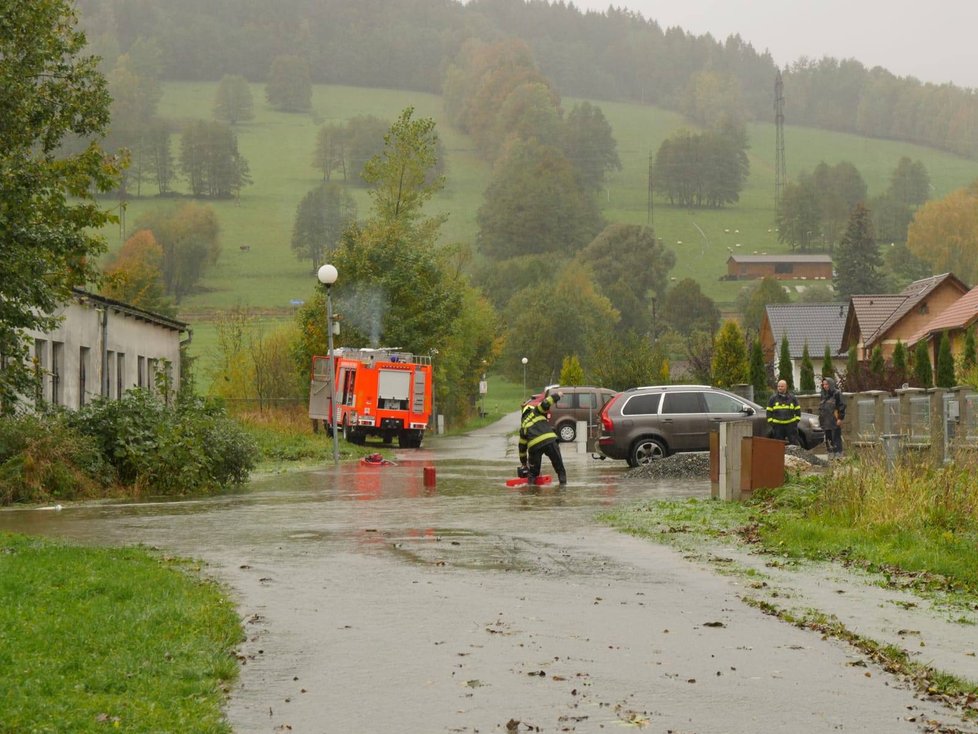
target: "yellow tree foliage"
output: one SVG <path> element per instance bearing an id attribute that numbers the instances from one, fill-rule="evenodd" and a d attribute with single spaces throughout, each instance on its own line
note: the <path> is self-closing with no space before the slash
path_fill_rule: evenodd
<path id="1" fill-rule="evenodd" d="M 978 180 L 966 188 L 956 190 L 943 199 L 928 202 L 918 210 L 908 230 L 908 248 L 916 256 L 929 265 L 934 273 L 952 272 L 964 281 L 972 283 L 978 281 Z"/>
<path id="2" fill-rule="evenodd" d="M 164 295 L 162 275 L 163 249 L 149 230 L 139 230 L 127 240 L 104 270 L 105 277 L 101 289 L 101 295 L 144 309 L 168 314 L 172 308 Z"/>

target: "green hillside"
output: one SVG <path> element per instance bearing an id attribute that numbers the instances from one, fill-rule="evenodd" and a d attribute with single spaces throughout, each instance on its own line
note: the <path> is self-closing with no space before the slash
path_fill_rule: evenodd
<path id="1" fill-rule="evenodd" d="M 262 85 L 252 85 L 256 119 L 237 126 L 240 152 L 248 159 L 254 184 L 243 189 L 239 201 L 212 201 L 221 223 L 222 256 L 196 293 L 179 304 L 182 315 L 195 323 L 195 352 L 205 354 L 210 341 L 206 324 L 208 312 L 238 305 L 286 314 L 291 299 L 306 300 L 316 283 L 308 262 L 297 261 L 290 248 L 291 229 L 297 203 L 321 178 L 311 164 L 317 128 L 321 123 L 369 114 L 392 120 L 405 106 L 414 105 L 417 115 L 435 118 L 447 152 L 447 185 L 430 208 L 449 215 L 443 231 L 446 241 L 474 242 L 477 212 L 491 169 L 476 156 L 468 139 L 446 124 L 439 96 L 423 93 L 338 86 L 316 86 L 311 115 L 274 112 L 265 104 Z M 652 220 L 657 234 L 677 255 L 674 278 L 693 277 L 720 304 L 732 304 L 742 284 L 720 281 L 728 254 L 781 251 L 773 226 L 774 126 L 766 122 L 749 125 L 751 173 L 738 206 L 720 210 L 684 210 L 656 200 Z M 813 168 L 819 162 L 851 161 L 866 178 L 871 196 L 885 189 L 890 173 L 902 155 L 924 162 L 938 198 L 978 177 L 978 162 L 910 144 L 788 126 L 785 132 L 788 176 Z M 647 106 L 602 102 L 600 106 L 614 131 L 624 169 L 611 175 L 601 203 L 608 221 L 647 223 L 647 164 L 664 138 L 684 123 L 678 114 Z M 210 118 L 216 83 L 167 83 L 159 114 L 172 119 Z M 173 201 L 146 197 L 128 202 L 125 227 L 130 235 L 141 212 Z M 363 189 L 352 189 L 363 214 L 370 205 Z M 120 227 L 105 230 L 112 248 L 121 244 Z M 568 110 L 576 100 L 564 99 L 563 106 Z"/>

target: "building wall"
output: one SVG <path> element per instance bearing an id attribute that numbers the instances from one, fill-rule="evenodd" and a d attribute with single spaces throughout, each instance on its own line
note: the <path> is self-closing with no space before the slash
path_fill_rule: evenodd
<path id="1" fill-rule="evenodd" d="M 62 310 L 63 320 L 57 328 L 47 333 L 27 332 L 34 341 L 32 355 L 42 374 L 40 397 L 46 402 L 76 409 L 106 392 L 109 398 L 118 398 L 130 387 L 144 387 L 155 389 L 157 375 L 167 370 L 174 389 L 180 383 L 180 331 L 136 317 L 126 312 L 98 302 L 83 302 L 73 301 Z M 103 353 L 106 367 L 103 371 Z"/>
<path id="2" fill-rule="evenodd" d="M 738 263 L 731 260 L 728 263 L 728 276 L 739 279 L 760 279 L 764 277 L 772 276 L 778 279 L 792 280 L 803 279 L 823 279 L 830 280 L 832 276 L 832 263 L 793 263 L 779 264 L 774 262 L 764 263 Z"/>

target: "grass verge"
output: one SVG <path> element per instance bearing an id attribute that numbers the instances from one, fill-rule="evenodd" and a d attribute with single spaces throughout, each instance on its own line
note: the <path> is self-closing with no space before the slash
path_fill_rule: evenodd
<path id="1" fill-rule="evenodd" d="M 0 534 L 0 605 L 6 616 L 0 631 L 0 669 L 3 673 L 3 706 L 0 710 L 0 732 L 193 732 L 204 734 L 231 732 L 222 710 L 228 685 L 239 675 L 234 649 L 243 637 L 236 611 L 217 585 L 199 578 L 199 568 L 187 561 L 157 556 L 141 549 L 80 548 L 24 536 Z"/>

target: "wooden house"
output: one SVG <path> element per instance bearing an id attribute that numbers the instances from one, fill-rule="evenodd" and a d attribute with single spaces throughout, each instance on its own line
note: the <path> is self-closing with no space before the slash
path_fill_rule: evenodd
<path id="1" fill-rule="evenodd" d="M 727 279 L 759 279 L 770 276 L 780 280 L 831 280 L 833 273 L 832 258 L 828 255 L 801 255 L 778 254 L 774 255 L 731 255 L 727 261 Z"/>

